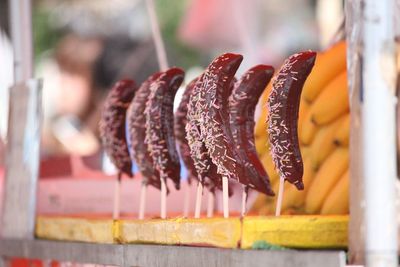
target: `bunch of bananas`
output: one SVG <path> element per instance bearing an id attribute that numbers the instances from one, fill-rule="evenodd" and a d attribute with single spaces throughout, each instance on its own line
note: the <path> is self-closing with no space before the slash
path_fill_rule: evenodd
<path id="1" fill-rule="evenodd" d="M 346 42 L 339 42 L 324 52 L 318 53 L 315 65 L 303 88 L 299 113 L 298 133 L 304 165 L 304 173 L 303 178 L 305 190 L 299 191 L 289 183 L 285 183 L 282 210 L 282 214 L 347 214 L 349 210 L 349 137 L 350 121 L 346 64 Z M 266 121 L 268 111 L 265 105 L 271 89 L 270 83 L 265 90 L 261 99 L 262 111 L 256 124 L 255 133 L 257 151 L 270 177 L 273 189 L 277 193 L 279 184 L 279 176 L 274 166 L 269 150 Z M 270 197 L 260 194 L 250 211 L 263 215 L 274 214 L 277 197 Z"/>

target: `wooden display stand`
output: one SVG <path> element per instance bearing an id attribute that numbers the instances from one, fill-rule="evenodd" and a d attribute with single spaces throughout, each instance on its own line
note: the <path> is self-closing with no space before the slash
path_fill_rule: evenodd
<path id="1" fill-rule="evenodd" d="M 181 218 L 169 219 L 129 220 L 87 219 L 68 217 L 38 216 L 36 226 L 36 237 L 41 239 L 102 243 L 110 243 L 126 244 L 133 243 L 171 245 L 202 246 L 226 248 L 236 248 L 249 249 L 264 245 L 278 248 L 321 249 L 342 249 L 347 247 L 348 216 L 284 216 L 278 217 L 248 216 L 242 219 L 232 217 L 227 219 L 219 217 L 212 218 L 190 219 Z"/>
<path id="2" fill-rule="evenodd" d="M 0 256 L 5 264 L 8 258 L 17 257 L 124 266 L 211 266 L 308 266 L 345 267 L 345 255 L 343 251 L 264 250 L 251 250 L 170 246 L 172 245 L 203 245 L 229 248 L 238 247 L 247 249 L 253 247 L 256 241 L 296 248 L 343 248 L 346 244 L 346 217 L 329 224 L 329 218 L 320 217 L 310 220 L 304 217 L 290 218 L 245 218 L 241 221 L 237 219 L 185 219 L 157 220 L 144 222 L 132 221 L 93 220 L 62 218 L 57 219 L 41 217 L 36 221 L 36 233 L 39 238 L 69 240 L 64 242 L 34 239 L 36 187 L 38 174 L 41 109 L 41 96 L 40 83 L 32 79 L 32 58 L 30 12 L 29 1 L 16 0 L 10 1 L 13 20 L 12 29 L 16 62 L 16 75 L 15 84 L 11 89 L 11 105 L 7 149 L 8 157 L 6 175 L 5 194 L 0 243 Z M 374 89 L 379 93 L 386 93 L 394 99 L 393 81 L 390 76 L 387 84 L 382 84 L 382 74 L 392 73 L 393 48 L 384 54 L 382 47 L 392 48 L 391 32 L 386 32 L 385 24 L 393 18 L 391 7 L 386 5 L 394 1 L 346 1 L 347 31 L 349 62 L 348 71 L 350 79 L 352 120 L 351 155 L 351 208 L 349 232 L 350 263 L 367 263 L 372 267 L 380 266 L 397 267 L 396 222 L 394 216 L 394 197 L 391 191 L 383 195 L 381 189 L 390 188 L 394 181 L 393 165 L 394 155 L 379 155 L 387 158 L 390 164 L 379 166 L 373 171 L 384 170 L 385 177 L 372 177 L 364 172 L 371 157 L 361 157 L 367 153 L 371 156 L 381 148 L 364 142 L 371 137 L 361 130 L 363 125 L 375 122 L 373 118 L 363 117 L 363 105 L 369 104 L 373 85 L 382 86 Z M 382 131 L 392 137 L 394 125 L 391 103 L 385 116 L 389 116 L 388 124 L 380 124 Z M 372 196 L 370 190 L 374 184 L 371 178 L 382 179 L 376 187 L 379 196 Z M 168 245 L 146 245 L 125 243 L 159 243 Z M 376 53 L 367 54 L 372 48 L 381 49 Z M 373 66 L 380 54 L 381 65 Z M 371 85 L 367 84 L 367 77 L 375 83 Z M 367 106 L 372 109 L 386 106 Z M 369 202 L 365 211 L 363 204 Z M 381 203 L 386 203 L 383 212 Z M 146 231 L 154 233 L 146 236 Z M 216 236 L 223 237 L 216 241 Z M 210 233 L 211 228 L 217 232 Z M 196 236 L 198 230 L 201 234 Z"/>

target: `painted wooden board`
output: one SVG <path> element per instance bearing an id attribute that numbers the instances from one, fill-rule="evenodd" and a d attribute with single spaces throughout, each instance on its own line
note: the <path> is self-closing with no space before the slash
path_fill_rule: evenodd
<path id="1" fill-rule="evenodd" d="M 347 248 L 347 242 L 348 216 L 288 216 L 274 217 L 250 216 L 243 219 L 235 218 L 224 219 L 219 217 L 213 218 L 189 219 L 185 218 L 141 220 L 120 220 L 114 221 L 105 219 L 44 216 L 38 216 L 35 235 L 39 238 L 58 240 L 100 243 L 144 243 L 170 245 L 185 245 L 206 246 L 228 248 L 236 248 L 240 247 L 246 249 L 257 247 L 262 244 L 293 248 L 315 249 L 336 248 Z"/>
<path id="2" fill-rule="evenodd" d="M 241 242 L 241 247 L 246 249 L 251 247 L 257 242 L 265 242 L 268 244 L 294 248 L 320 249 L 331 248 L 347 248 L 348 224 L 348 216 L 294 216 L 264 217 L 260 216 L 258 217 L 247 217 L 243 219 L 243 232 Z"/>
<path id="3" fill-rule="evenodd" d="M 125 243 L 149 243 L 175 245 L 192 245 L 209 246 L 229 248 L 234 248 L 238 247 L 241 234 L 241 223 L 239 218 L 231 218 L 227 219 L 219 218 L 209 218 L 193 219 L 177 218 L 164 220 L 160 219 L 146 220 L 142 221 L 138 220 L 124 220 L 120 222 L 121 232 L 120 242 Z"/>
<path id="4" fill-rule="evenodd" d="M 101 243 L 109 244 L 110 243 L 114 243 L 114 231 L 115 227 L 113 227 L 114 223 L 112 219 L 106 219 L 92 218 L 90 219 L 71 217 L 38 216 L 36 223 L 36 237 L 43 239 L 56 240 Z"/>

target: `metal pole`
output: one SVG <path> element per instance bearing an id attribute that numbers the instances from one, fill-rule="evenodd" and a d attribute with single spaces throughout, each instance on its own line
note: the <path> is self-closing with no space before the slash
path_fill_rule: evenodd
<path id="1" fill-rule="evenodd" d="M 6 165 L 1 236 L 9 238 L 33 238 L 34 234 L 36 199 L 36 188 L 40 155 L 39 151 L 40 145 L 42 109 L 41 104 L 41 81 L 33 79 L 32 27 L 31 0 L 10 0 L 10 21 L 12 42 L 14 51 L 14 86 L 11 87 L 10 94 L 9 115 L 6 156 Z"/>
<path id="2" fill-rule="evenodd" d="M 395 202 L 396 159 L 395 124 L 395 107 L 396 103 L 395 92 L 396 76 L 395 53 L 394 24 L 394 0 L 379 1 L 373 0 L 365 0 L 362 12 L 362 74 L 361 78 L 362 90 L 362 115 L 363 119 L 362 132 L 362 141 L 364 149 L 363 158 L 363 170 L 365 182 L 365 217 L 366 235 L 365 239 L 366 261 L 368 267 L 398 267 L 397 252 L 397 230 Z"/>
<path id="3" fill-rule="evenodd" d="M 31 0 L 9 0 L 10 16 L 11 39 L 14 51 L 14 83 L 24 82 L 33 77 L 33 55 L 32 32 L 32 23 L 31 4 Z"/>

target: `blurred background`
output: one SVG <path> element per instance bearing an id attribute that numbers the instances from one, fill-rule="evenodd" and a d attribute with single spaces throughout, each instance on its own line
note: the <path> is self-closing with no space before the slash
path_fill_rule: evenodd
<path id="1" fill-rule="evenodd" d="M 98 128 L 100 109 L 105 96 L 113 83 L 122 78 L 133 78 L 139 84 L 158 69 L 158 65 L 145 3 L 139 0 L 34 0 L 32 5 L 35 76 L 44 80 L 44 120 L 41 152 L 42 156 L 41 177 L 64 176 L 80 166 L 94 170 L 104 169 L 106 164 L 100 146 Z M 244 61 L 238 74 L 255 64 L 268 64 L 277 67 L 291 53 L 308 49 L 322 49 L 328 46 L 343 21 L 343 0 L 175 0 L 155 0 L 157 14 L 170 66 L 179 66 L 187 72 L 186 82 L 201 72 L 216 55 L 223 52 L 236 52 L 244 55 Z M 8 0 L 0 0 L 0 165 L 3 160 L 7 129 L 8 89 L 12 84 L 13 58 L 9 35 Z"/>
<path id="2" fill-rule="evenodd" d="M 33 23 L 35 62 L 35 75 L 44 79 L 44 106 L 45 116 L 42 147 L 42 152 L 44 157 L 73 153 L 83 155 L 90 155 L 99 150 L 99 143 L 97 125 L 101 103 L 107 91 L 116 80 L 130 77 L 140 83 L 158 69 L 146 8 L 144 1 L 136 0 L 70 0 L 66 1 L 36 0 L 33 4 Z M 316 49 L 326 46 L 341 22 L 343 16 L 342 1 L 334 0 L 292 0 L 288 1 L 268 0 L 172 0 L 168 1 L 156 0 L 156 8 L 170 66 L 182 66 L 186 71 L 203 69 L 217 53 L 228 51 L 245 54 L 241 72 L 252 65 L 262 63 L 275 65 L 292 52 L 307 49 Z M 2 63 L 0 67 L 0 137 L 5 138 L 7 115 L 7 92 L 12 80 L 12 56 L 9 38 L 9 28 L 7 0 L 0 0 L 0 51 Z"/>

